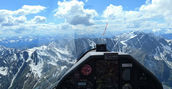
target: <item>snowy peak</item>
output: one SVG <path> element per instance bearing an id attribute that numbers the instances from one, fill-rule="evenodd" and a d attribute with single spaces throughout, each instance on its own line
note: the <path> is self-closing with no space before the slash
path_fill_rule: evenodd
<path id="1" fill-rule="evenodd" d="M 108 51 L 112 51 L 126 53 L 131 55 L 137 59 L 141 63 L 157 76 L 164 84 L 170 86 L 171 80 L 169 80 L 171 77 L 172 73 L 170 72 L 172 69 L 172 48 L 170 45 L 171 40 L 170 42 L 160 37 L 158 37 L 152 34 L 149 34 L 141 32 L 132 32 L 130 33 L 126 33 L 116 36 L 112 38 L 102 38 L 104 39 L 96 38 L 80 38 L 69 40 L 70 39 L 58 40 L 54 41 L 47 45 L 43 45 L 38 47 L 35 47 L 24 50 L 19 50 L 2 47 L 0 45 L 0 84 L 1 84 L 0 88 L 5 89 L 13 89 L 17 88 L 32 89 L 44 89 L 48 88 L 52 85 L 56 84 L 57 81 L 66 71 L 68 69 L 75 63 L 77 58 L 78 58 L 84 53 L 90 49 L 95 48 L 95 45 L 103 42 L 107 44 Z M 8 80 L 9 81 L 4 81 L 4 80 Z M 25 82 L 20 82 L 20 81 L 24 81 Z"/>
<path id="2" fill-rule="evenodd" d="M 137 36 L 138 35 L 134 33 L 136 32 L 132 32 L 128 33 L 125 33 L 116 37 L 119 39 L 122 40 L 128 40 L 133 38 Z"/>
<path id="3" fill-rule="evenodd" d="M 125 33 L 121 35 L 119 35 L 116 39 L 115 37 L 115 41 L 119 42 L 120 44 L 126 47 L 131 47 L 138 48 L 140 49 L 144 47 L 143 51 L 144 50 L 146 52 L 152 53 L 153 52 L 154 54 L 154 50 L 158 47 L 162 47 L 162 44 L 166 46 L 169 46 L 168 42 L 164 39 L 160 37 L 158 37 L 153 34 L 149 33 L 149 34 L 141 32 L 133 32 L 129 33 Z M 160 50 L 162 50 L 161 48 Z"/>

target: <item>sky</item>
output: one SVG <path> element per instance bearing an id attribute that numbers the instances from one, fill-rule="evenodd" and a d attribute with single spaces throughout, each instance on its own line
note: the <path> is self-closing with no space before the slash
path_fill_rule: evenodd
<path id="1" fill-rule="evenodd" d="M 172 8 L 171 3 L 172 5 L 172 0 L 0 0 L 0 37 L 12 37 L 16 36 L 35 35 L 47 35 L 67 33 L 78 32 L 78 34 L 96 32 L 103 32 L 106 24 L 109 23 L 107 31 L 117 32 L 134 31 L 146 31 L 155 32 L 172 33 Z"/>

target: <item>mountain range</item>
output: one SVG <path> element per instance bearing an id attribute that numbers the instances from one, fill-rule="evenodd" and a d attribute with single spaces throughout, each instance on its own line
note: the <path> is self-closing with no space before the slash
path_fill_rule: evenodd
<path id="1" fill-rule="evenodd" d="M 111 37 L 105 38 L 100 38 L 78 37 L 73 39 L 53 40 L 47 44 L 42 44 L 38 46 L 23 49 L 11 48 L 0 46 L 0 89 L 46 89 L 53 88 L 56 84 L 59 79 L 71 66 L 75 64 L 78 58 L 87 51 L 94 48 L 96 44 L 105 43 L 107 44 L 107 50 L 120 53 L 126 53 L 132 55 L 136 59 L 154 74 L 162 83 L 165 89 L 172 89 L 172 42 L 169 38 L 168 40 L 162 37 L 155 35 L 151 33 L 137 32 L 131 32 L 129 33 L 125 33 Z"/>

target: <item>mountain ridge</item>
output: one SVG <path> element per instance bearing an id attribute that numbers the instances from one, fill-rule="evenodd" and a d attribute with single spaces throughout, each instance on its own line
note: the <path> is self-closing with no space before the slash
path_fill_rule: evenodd
<path id="1" fill-rule="evenodd" d="M 57 40 L 53 42 L 52 41 L 49 45 L 45 45 L 24 50 L 19 50 L 0 46 L 0 67 L 3 67 L 0 71 L 2 70 L 7 71 L 6 75 L 1 75 L 0 73 L 0 81 L 1 85 L 0 88 L 5 89 L 9 89 L 18 88 L 23 89 L 31 89 L 35 88 L 40 89 L 45 89 L 52 88 L 54 84 L 55 85 L 58 80 L 65 72 L 67 70 L 77 61 L 76 59 L 80 57 L 82 54 L 91 49 L 95 47 L 96 44 L 101 43 L 105 43 L 107 44 L 107 48 L 109 51 L 125 53 L 132 55 L 135 58 L 148 69 L 154 74 L 155 74 L 165 87 L 169 87 L 168 86 L 172 87 L 172 57 L 171 52 L 172 54 L 172 47 L 171 47 L 169 42 L 168 42 L 164 39 L 160 37 L 158 37 L 152 34 L 148 34 L 141 32 L 132 32 L 130 33 L 125 33 L 121 35 L 115 36 L 111 38 L 83 38 L 71 39 Z M 2 80 L 7 79 L 7 83 Z"/>

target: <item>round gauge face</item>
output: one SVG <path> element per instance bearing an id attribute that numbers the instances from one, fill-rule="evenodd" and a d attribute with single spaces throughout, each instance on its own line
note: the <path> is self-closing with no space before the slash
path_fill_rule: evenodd
<path id="1" fill-rule="evenodd" d="M 92 67 L 89 65 L 88 64 L 84 65 L 81 69 L 81 73 L 86 76 L 91 74 L 92 71 Z"/>

